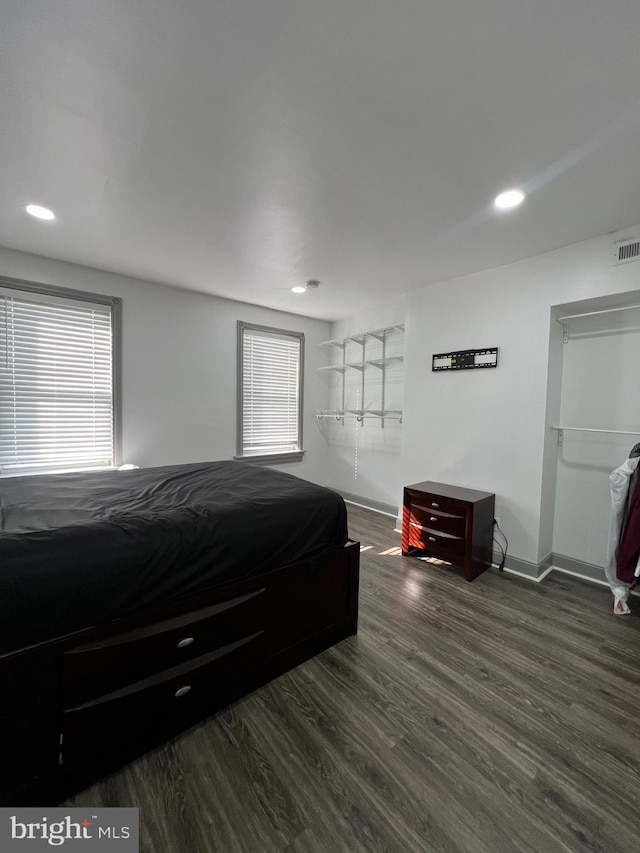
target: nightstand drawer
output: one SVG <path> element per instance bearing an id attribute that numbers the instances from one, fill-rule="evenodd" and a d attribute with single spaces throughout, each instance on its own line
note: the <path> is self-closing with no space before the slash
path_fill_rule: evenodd
<path id="1" fill-rule="evenodd" d="M 421 493 L 407 488 L 407 495 L 412 505 L 417 505 L 427 512 L 434 510 L 456 516 L 464 515 L 464 505 L 461 501 L 435 493 Z"/>
<path id="2" fill-rule="evenodd" d="M 458 510 L 456 514 L 435 509 L 429 509 L 427 505 L 427 501 L 420 501 L 412 500 L 408 507 L 410 518 L 410 522 L 415 522 L 426 528 L 450 534 L 454 536 L 465 537 L 466 514 L 463 508 Z"/>
<path id="3" fill-rule="evenodd" d="M 419 548 L 433 552 L 438 556 L 446 554 L 450 556 L 460 557 L 464 555 L 465 551 L 465 541 L 464 537 L 458 537 L 436 531 L 432 529 L 426 528 L 414 522 L 409 522 L 409 546 Z"/>

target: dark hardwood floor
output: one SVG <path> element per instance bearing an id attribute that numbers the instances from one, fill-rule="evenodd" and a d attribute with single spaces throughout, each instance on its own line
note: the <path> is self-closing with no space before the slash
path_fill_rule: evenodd
<path id="1" fill-rule="evenodd" d="M 136 806 L 140 808 L 141 850 L 162 853 L 271 853 L 341 853 L 347 851 L 474 853 L 637 852 L 640 848 L 640 817 L 635 813 L 640 764 L 638 721 L 640 714 L 640 614 L 614 617 L 609 590 L 554 573 L 541 585 L 489 571 L 470 584 L 458 570 L 400 556 L 392 519 L 350 505 L 350 536 L 362 542 L 360 632 L 194 729 L 75 797 L 68 806 Z"/>

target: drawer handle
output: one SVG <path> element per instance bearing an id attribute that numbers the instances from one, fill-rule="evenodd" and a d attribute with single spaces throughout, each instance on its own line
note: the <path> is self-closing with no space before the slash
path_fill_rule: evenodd
<path id="1" fill-rule="evenodd" d="M 185 685 L 177 690 L 174 695 L 175 695 L 175 698 L 179 698 L 187 694 L 191 690 L 191 686 L 189 685 Z"/>
<path id="2" fill-rule="evenodd" d="M 431 521 L 429 522 L 437 522 L 438 520 L 438 518 L 434 516 L 431 516 L 429 520 Z"/>
<path id="3" fill-rule="evenodd" d="M 430 536 L 427 538 L 432 542 L 437 542 L 436 537 Z"/>
<path id="4" fill-rule="evenodd" d="M 193 637 L 185 637 L 178 642 L 178 647 L 181 648 L 187 647 L 193 643 L 195 638 Z"/>
<path id="5" fill-rule="evenodd" d="M 433 502 L 432 501 L 431 506 L 435 508 L 439 508 L 439 504 L 437 502 Z"/>

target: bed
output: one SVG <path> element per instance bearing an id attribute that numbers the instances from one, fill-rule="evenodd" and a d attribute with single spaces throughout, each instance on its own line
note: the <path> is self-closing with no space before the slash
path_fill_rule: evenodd
<path id="1" fill-rule="evenodd" d="M 241 462 L 223 461 L 160 468 L 6 478 L 0 481 L 0 800 L 2 804 L 55 803 L 351 634 L 357 631 L 359 546 L 348 540 L 345 503 L 338 494 L 282 472 Z"/>

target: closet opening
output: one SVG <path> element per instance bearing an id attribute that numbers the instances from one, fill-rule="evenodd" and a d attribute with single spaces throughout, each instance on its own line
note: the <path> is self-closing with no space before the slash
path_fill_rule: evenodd
<path id="1" fill-rule="evenodd" d="M 554 568 L 607 584 L 606 574 L 611 504 L 610 473 L 625 463 L 640 438 L 640 395 L 637 391 L 640 362 L 640 291 L 552 307 L 551 323 L 550 394 L 547 416 L 546 457 L 556 456 L 555 477 L 547 476 L 546 497 L 552 502 L 551 563 Z"/>

